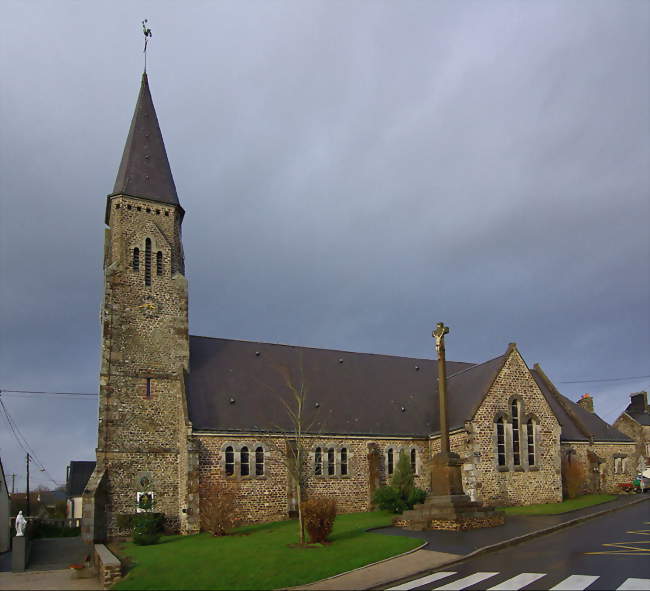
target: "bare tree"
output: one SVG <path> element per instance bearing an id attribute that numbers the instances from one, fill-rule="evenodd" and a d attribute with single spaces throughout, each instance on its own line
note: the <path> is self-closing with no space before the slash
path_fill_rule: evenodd
<path id="1" fill-rule="evenodd" d="M 274 427 L 273 431 L 277 433 L 277 439 L 270 439 L 270 446 L 286 468 L 289 477 L 296 487 L 296 495 L 300 545 L 305 544 L 305 527 L 302 506 L 304 493 L 307 477 L 307 461 L 310 447 L 306 435 L 314 433 L 314 427 L 318 417 L 314 415 L 309 421 L 305 415 L 308 396 L 308 388 L 305 380 L 302 356 L 298 364 L 298 375 L 296 380 L 290 368 L 284 365 L 275 367 L 281 375 L 288 392 L 288 396 L 281 396 L 280 401 L 286 411 L 289 422 L 289 430 L 278 426 Z"/>

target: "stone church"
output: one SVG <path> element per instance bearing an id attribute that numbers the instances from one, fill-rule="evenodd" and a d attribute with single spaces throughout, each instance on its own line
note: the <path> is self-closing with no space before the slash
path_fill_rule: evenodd
<path id="1" fill-rule="evenodd" d="M 199 532 L 201 503 L 220 483 L 237 481 L 237 513 L 245 523 L 286 518 L 295 508 L 295 485 L 279 456 L 291 426 L 282 400 L 289 396 L 291 383 L 306 386 L 305 423 L 312 426 L 306 436 L 309 442 L 304 494 L 334 496 L 341 512 L 369 510 L 373 490 L 389 480 L 402 450 L 408 455 L 420 488 L 430 489 L 429 459 L 440 449 L 436 361 L 188 335 L 188 291 L 181 231 L 184 213 L 178 197 L 145 72 L 113 191 L 107 196 L 105 216 L 104 291 L 101 313 L 102 330 L 97 462 L 84 494 L 83 535 L 86 540 L 105 540 L 125 535 L 122 516 L 136 513 L 140 497 L 153 498 L 156 511 L 164 513 L 169 526 L 185 534 Z M 593 412 L 593 401 L 587 397 L 574 404 L 560 393 L 538 365 L 530 368 L 513 342 L 499 356 L 481 363 L 447 362 L 450 438 L 452 450 L 462 457 L 463 487 L 473 500 L 500 505 L 561 501 L 563 457 L 583 463 L 587 476 L 585 490 L 615 491 L 618 482 L 630 481 L 640 451 L 633 438 L 608 425 Z"/>

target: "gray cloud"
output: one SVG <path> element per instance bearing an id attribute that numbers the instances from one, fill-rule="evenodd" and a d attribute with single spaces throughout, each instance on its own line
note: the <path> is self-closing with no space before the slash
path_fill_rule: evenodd
<path id="1" fill-rule="evenodd" d="M 142 63 L 139 20 L 148 17 L 154 33 L 149 60 L 150 82 L 181 201 L 187 211 L 184 234 L 190 290 L 192 333 L 403 355 L 433 356 L 430 330 L 437 319 L 450 323 L 449 357 L 478 362 L 502 353 L 509 341 L 517 341 L 528 363 L 539 361 L 553 380 L 650 375 L 649 358 L 649 81 L 649 5 L 637 2 L 455 3 L 383 2 L 329 3 L 275 2 L 171 4 L 134 2 L 108 6 L 53 2 L 6 4 L 0 31 L 0 57 L 5 75 L 2 97 L 0 248 L 2 315 L 0 388 L 93 392 L 97 387 L 104 195 L 111 190 L 136 97 Z M 63 480 L 67 461 L 94 457 L 97 405 L 90 400 L 3 398 L 32 446 L 56 479 Z M 648 379 L 634 381 L 559 385 L 569 397 L 592 391 L 599 412 L 610 421 L 625 407 L 628 392 L 648 387 Z M 0 433 L 0 451 L 7 473 L 23 471 L 19 449 L 4 428 Z"/>

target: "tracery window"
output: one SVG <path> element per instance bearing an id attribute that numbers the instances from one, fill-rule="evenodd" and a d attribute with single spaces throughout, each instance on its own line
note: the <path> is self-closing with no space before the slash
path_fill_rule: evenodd
<path id="1" fill-rule="evenodd" d="M 348 475 L 348 455 L 347 448 L 340 448 L 340 475 Z"/>
<path id="2" fill-rule="evenodd" d="M 387 473 L 389 476 L 393 474 L 394 468 L 394 450 L 391 448 L 389 448 L 386 453 L 387 467 Z"/>
<path id="3" fill-rule="evenodd" d="M 527 443 L 528 465 L 531 466 L 536 466 L 536 450 L 534 432 L 535 426 L 535 422 L 533 418 L 529 418 L 527 422 Z"/>
<path id="4" fill-rule="evenodd" d="M 242 476 L 248 476 L 250 473 L 250 456 L 249 452 L 248 447 L 245 446 L 241 448 L 240 455 L 240 468 Z"/>
<path id="5" fill-rule="evenodd" d="M 505 434 L 505 422 L 503 417 L 499 417 L 496 422 L 497 450 L 497 462 L 498 466 L 506 466 L 506 457 Z"/>
<path id="6" fill-rule="evenodd" d="M 328 475 L 335 475 L 335 453 L 334 448 L 329 448 L 327 452 L 327 461 Z"/>
<path id="7" fill-rule="evenodd" d="M 416 474 L 417 462 L 417 453 L 416 449 L 411 449 L 410 454 L 410 461 L 412 473 L 415 475 Z"/>
<path id="8" fill-rule="evenodd" d="M 322 450 L 320 447 L 316 447 L 314 455 L 314 475 L 322 475 Z"/>
<path id="9" fill-rule="evenodd" d="M 234 475 L 234 450 L 232 446 L 228 446 L 225 450 L 225 466 L 226 476 L 230 476 Z"/>
<path id="10" fill-rule="evenodd" d="M 255 453 L 255 475 L 260 476 L 264 475 L 264 450 L 261 446 L 256 448 Z"/>
<path id="11" fill-rule="evenodd" d="M 516 467 L 521 465 L 521 443 L 520 420 L 520 402 L 516 399 L 511 402 L 512 416 L 512 424 L 513 446 L 513 463 Z"/>

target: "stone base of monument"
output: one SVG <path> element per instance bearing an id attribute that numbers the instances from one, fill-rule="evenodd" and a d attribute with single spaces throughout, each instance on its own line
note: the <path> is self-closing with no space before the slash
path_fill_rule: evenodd
<path id="1" fill-rule="evenodd" d="M 505 521 L 505 513 L 479 503 L 471 501 L 470 497 L 464 494 L 429 496 L 423 504 L 415 505 L 413 509 L 405 512 L 394 521 L 394 525 L 409 530 L 417 531 L 428 530 L 438 530 L 461 531 L 503 525 Z"/>

